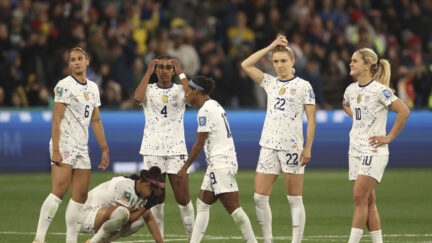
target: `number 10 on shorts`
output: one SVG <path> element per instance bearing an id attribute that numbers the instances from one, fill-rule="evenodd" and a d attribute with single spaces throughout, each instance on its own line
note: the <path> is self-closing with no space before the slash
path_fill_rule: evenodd
<path id="1" fill-rule="evenodd" d="M 372 157 L 374 156 L 367 156 L 363 157 L 362 165 L 366 165 L 367 166 L 371 165 Z"/>

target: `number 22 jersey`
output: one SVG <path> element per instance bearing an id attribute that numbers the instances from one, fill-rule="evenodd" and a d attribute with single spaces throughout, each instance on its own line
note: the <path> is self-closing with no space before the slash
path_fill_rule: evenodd
<path id="1" fill-rule="evenodd" d="M 261 85 L 265 90 L 267 94 L 267 111 L 263 129 L 260 142 L 260 146 L 277 150 L 298 150 L 303 148 L 303 127 L 302 118 L 305 104 L 315 105 L 315 94 L 309 82 L 298 77 L 294 77 L 288 80 L 281 80 L 266 73 L 264 75 Z"/>

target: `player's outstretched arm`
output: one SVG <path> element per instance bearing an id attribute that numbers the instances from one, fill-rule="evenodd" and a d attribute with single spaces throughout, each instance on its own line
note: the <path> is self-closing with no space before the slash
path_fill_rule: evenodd
<path id="1" fill-rule="evenodd" d="M 184 90 L 186 91 L 187 86 L 189 81 L 184 73 L 182 68 L 178 60 L 174 59 L 170 59 L 169 62 L 174 66 L 176 74 L 179 75 L 180 80 Z"/>
<path id="2" fill-rule="evenodd" d="M 104 170 L 108 167 L 109 163 L 109 149 L 105 137 L 103 125 L 101 121 L 100 116 L 99 108 L 97 106 L 92 113 L 91 122 L 92 128 L 94 132 L 96 138 L 99 145 L 102 150 L 102 160 L 98 167 L 99 168 L 103 170 Z"/>
<path id="3" fill-rule="evenodd" d="M 307 127 L 306 144 L 305 142 L 304 148 L 300 156 L 301 166 L 303 166 L 310 162 L 311 158 L 311 150 L 314 138 L 316 128 L 315 109 L 315 105 L 305 105 L 305 111 L 307 118 L 308 122 Z"/>
<path id="4" fill-rule="evenodd" d="M 280 35 L 268 46 L 256 52 L 250 56 L 241 63 L 241 66 L 243 69 L 247 74 L 255 83 L 260 84 L 261 84 L 262 80 L 264 76 L 263 72 L 254 66 L 259 60 L 269 52 L 273 50 L 275 47 L 279 45 L 286 46 L 288 45 L 288 41 L 287 41 L 285 36 Z"/>
<path id="5" fill-rule="evenodd" d="M 145 101 L 146 97 L 146 91 L 150 78 L 154 71 L 156 66 L 159 62 L 159 59 L 153 59 L 148 65 L 147 70 L 145 74 L 137 88 L 134 93 L 134 101 L 135 99 L 136 103 L 141 104 Z"/>
<path id="6" fill-rule="evenodd" d="M 58 102 L 54 102 L 53 116 L 52 123 L 52 139 L 53 153 L 51 159 L 52 162 L 57 164 L 58 165 L 62 160 L 62 158 L 59 147 L 60 133 L 60 124 L 65 112 L 66 108 L 66 104 L 60 103 Z"/>
<path id="7" fill-rule="evenodd" d="M 161 236 L 160 230 L 156 221 L 153 216 L 151 212 L 151 210 L 146 210 L 143 216 L 147 226 L 149 230 L 156 242 L 157 243 L 162 243 L 163 241 L 162 234 Z"/>
<path id="8" fill-rule="evenodd" d="M 387 144 L 393 141 L 399 134 L 402 130 L 405 125 L 408 118 L 410 114 L 410 111 L 407 105 L 399 99 L 397 99 L 388 107 L 393 111 L 397 113 L 397 116 L 394 124 L 387 136 L 373 136 L 369 138 L 369 142 L 371 145 L 375 145 L 375 147 L 379 147 L 383 144 Z"/>
<path id="9" fill-rule="evenodd" d="M 195 143 L 192 148 L 189 156 L 187 160 L 183 166 L 177 174 L 178 177 L 181 181 L 186 175 L 187 171 L 190 166 L 195 160 L 201 152 L 202 149 L 208 136 L 208 132 L 197 132 L 197 138 Z"/>

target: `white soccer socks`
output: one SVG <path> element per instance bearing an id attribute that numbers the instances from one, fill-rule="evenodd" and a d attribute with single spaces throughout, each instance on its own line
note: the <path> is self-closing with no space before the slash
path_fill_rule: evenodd
<path id="1" fill-rule="evenodd" d="M 66 233 L 66 243 L 76 243 L 78 239 L 78 235 L 79 227 L 77 220 L 80 214 L 81 209 L 84 205 L 82 203 L 78 203 L 71 199 L 70 198 L 66 211 L 66 216 L 65 214 L 66 222 L 66 228 L 67 226 Z"/>
<path id="2" fill-rule="evenodd" d="M 184 225 L 185 230 L 188 240 L 190 240 L 192 235 L 193 228 L 194 222 L 194 209 L 193 205 L 190 200 L 189 202 L 186 206 L 178 205 L 180 210 L 180 214 Z"/>
<path id="3" fill-rule="evenodd" d="M 372 243 L 383 243 L 382 234 L 382 230 L 379 230 L 375 231 L 369 232 L 370 238 L 371 236 Z"/>
<path id="4" fill-rule="evenodd" d="M 45 242 L 45 240 L 46 234 L 51 223 L 53 219 L 56 214 L 58 208 L 62 201 L 61 199 L 54 195 L 55 194 L 50 193 L 47 197 L 43 203 L 41 207 L 40 214 L 38 222 L 37 230 L 34 242 Z"/>
<path id="5" fill-rule="evenodd" d="M 362 229 L 354 228 L 351 229 L 350 237 L 348 243 L 359 243 L 362 237 L 363 231 Z"/>
<path id="6" fill-rule="evenodd" d="M 111 237 L 121 230 L 125 224 L 127 224 L 129 220 L 130 213 L 128 209 L 124 207 L 120 206 L 119 205 L 111 214 L 110 219 L 104 222 L 98 232 L 90 239 L 90 243 L 98 243 Z"/>
<path id="7" fill-rule="evenodd" d="M 210 214 L 210 209 L 211 205 L 209 205 L 203 202 L 198 198 L 196 204 L 197 210 L 197 214 L 195 222 L 193 228 L 192 236 L 190 242 L 191 243 L 199 243 L 203 237 L 205 233 L 206 229 L 208 225 Z"/>
<path id="8" fill-rule="evenodd" d="M 269 196 L 259 195 L 261 194 L 254 193 L 254 197 L 256 212 L 257 219 L 261 229 L 263 235 L 264 243 L 269 243 L 273 242 L 272 229 L 272 214 L 269 203 Z"/>
<path id="9" fill-rule="evenodd" d="M 151 210 L 152 214 L 156 221 L 160 230 L 162 237 L 164 236 L 164 208 L 165 202 L 156 205 L 151 208 Z"/>
<path id="10" fill-rule="evenodd" d="M 145 225 L 145 221 L 143 217 L 142 216 L 130 224 L 125 224 L 127 225 L 123 226 L 121 230 L 106 240 L 106 242 L 112 242 L 120 238 L 121 237 L 126 237 L 131 235 L 135 233 L 141 228 Z"/>
<path id="11" fill-rule="evenodd" d="M 241 232 L 242 236 L 246 243 L 257 243 L 250 221 L 247 215 L 241 207 L 240 207 L 233 211 L 231 215 L 235 223 Z"/>
<path id="12" fill-rule="evenodd" d="M 288 195 L 287 198 L 289 202 L 291 208 L 292 224 L 292 243 L 300 243 L 302 240 L 305 224 L 306 217 L 305 213 L 304 204 L 303 206 L 302 196 L 292 196 Z"/>

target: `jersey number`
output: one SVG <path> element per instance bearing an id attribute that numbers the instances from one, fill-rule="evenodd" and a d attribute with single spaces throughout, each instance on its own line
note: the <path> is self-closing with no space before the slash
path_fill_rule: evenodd
<path id="1" fill-rule="evenodd" d="M 227 138 L 231 138 L 232 136 L 228 123 L 226 113 L 222 113 L 222 117 L 224 121 L 227 132 Z"/>
<path id="2" fill-rule="evenodd" d="M 164 117 L 167 117 L 167 106 L 166 105 L 162 108 L 161 113 L 162 115 L 163 113 Z"/>
<path id="3" fill-rule="evenodd" d="M 374 156 L 365 156 L 363 159 L 363 160 L 362 164 L 367 166 L 371 165 L 372 157 Z"/>
<path id="4" fill-rule="evenodd" d="M 211 184 L 217 184 L 217 182 L 215 176 L 213 172 L 210 172 L 209 176 L 211 181 Z"/>
<path id="5" fill-rule="evenodd" d="M 359 108 L 355 108 L 355 112 L 356 120 L 361 120 L 361 109 Z"/>
<path id="6" fill-rule="evenodd" d="M 287 165 L 290 164 L 290 162 L 294 165 L 298 165 L 298 154 L 296 153 L 287 153 L 286 156 L 288 157 L 287 161 Z M 291 158 L 292 160 L 292 162 L 291 162 Z"/>
<path id="7" fill-rule="evenodd" d="M 89 105 L 86 105 L 85 110 L 84 116 L 85 118 L 89 117 L 89 113 L 88 108 L 89 110 Z"/>
<path id="8" fill-rule="evenodd" d="M 278 109 L 279 110 L 284 111 L 284 107 L 283 107 L 285 104 L 285 99 L 283 98 L 276 98 L 277 103 L 274 105 L 274 109 Z"/>

